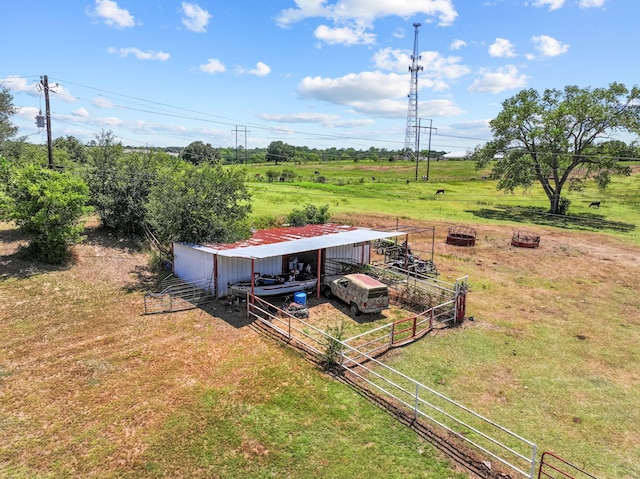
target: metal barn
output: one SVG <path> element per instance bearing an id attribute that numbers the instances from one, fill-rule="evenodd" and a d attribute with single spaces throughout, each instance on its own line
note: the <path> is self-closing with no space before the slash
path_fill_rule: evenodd
<path id="1" fill-rule="evenodd" d="M 290 270 L 292 265 L 299 267 L 309 265 L 318 279 L 327 272 L 327 260 L 345 260 L 362 264 L 369 264 L 371 254 L 371 242 L 379 239 L 390 238 L 406 234 L 398 231 L 389 232 L 336 224 L 323 224 L 298 227 L 284 227 L 255 231 L 250 239 L 230 244 L 191 244 L 176 242 L 172 244 L 174 274 L 192 284 L 198 284 L 207 289 L 216 297 L 220 298 L 230 294 L 229 284 L 251 280 L 255 273 L 274 275 L 280 275 Z"/>

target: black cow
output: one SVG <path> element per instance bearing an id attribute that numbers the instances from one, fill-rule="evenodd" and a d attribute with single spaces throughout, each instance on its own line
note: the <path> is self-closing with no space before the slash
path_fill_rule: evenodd
<path id="1" fill-rule="evenodd" d="M 599 208 L 601 203 L 600 201 L 594 201 L 590 203 L 589 207 L 591 208 L 591 207 L 595 208 Z"/>
<path id="2" fill-rule="evenodd" d="M 436 191 L 436 195 L 441 194 L 445 194 L 445 189 L 439 189 Z"/>

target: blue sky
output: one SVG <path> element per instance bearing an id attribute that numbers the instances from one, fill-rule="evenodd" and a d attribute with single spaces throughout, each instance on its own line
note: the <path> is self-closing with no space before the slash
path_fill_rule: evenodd
<path id="1" fill-rule="evenodd" d="M 0 85 L 9 88 L 20 111 L 12 119 L 33 143 L 45 143 L 46 133 L 36 127 L 34 118 L 45 106 L 43 93 L 38 87 L 42 75 L 47 75 L 51 86 L 52 137 L 72 135 L 86 142 L 104 130 L 111 130 L 127 146 L 184 146 L 197 139 L 218 147 L 241 145 L 264 147 L 276 139 L 297 146 L 367 149 L 371 146 L 398 149 L 404 147 L 415 22 L 420 23 L 418 39 L 422 70 L 418 78 L 418 116 L 422 125 L 433 124 L 432 149 L 452 151 L 467 150 L 491 138 L 488 122 L 500 111 L 500 102 L 525 88 L 562 88 L 567 85 L 603 87 L 616 80 L 630 87 L 638 83 L 639 1 L 631 0 L 258 0 L 233 1 L 113 0 L 32 0 L 28 2 L 5 2 L 0 20 L 0 41 L 3 45 L 0 66 Z M 427 145 L 424 131 L 420 146 Z"/>

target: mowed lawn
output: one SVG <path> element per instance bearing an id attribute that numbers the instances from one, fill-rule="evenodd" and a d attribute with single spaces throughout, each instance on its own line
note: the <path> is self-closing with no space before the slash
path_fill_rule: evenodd
<path id="1" fill-rule="evenodd" d="M 315 477 L 465 477 L 424 441 L 351 389 L 329 377 L 294 352 L 257 333 L 234 307 L 220 301 L 208 309 L 153 316 L 142 316 L 142 294 L 151 282 L 144 255 L 126 241 L 90 227 L 88 243 L 77 248 L 76 263 L 63 269 L 23 263 L 14 252 L 21 239 L 9 224 L 0 227 L 0 475 L 19 478 L 46 477 Z M 392 352 L 383 359 L 396 368 L 537 443 L 540 450 L 551 450 L 603 478 L 640 478 L 640 422 L 638 402 L 640 395 L 640 310 L 636 287 L 640 280 L 639 175 L 616 179 L 606 194 L 593 189 L 568 195 L 572 201 L 571 217 L 560 221 L 542 214 L 548 203 L 538 190 L 507 195 L 495 191 L 495 184 L 464 162 L 433 165 L 431 182 L 413 181 L 411 166 L 390 164 L 300 165 L 297 182 L 284 184 L 250 181 L 256 218 L 283 215 L 306 204 L 329 205 L 335 221 L 375 227 L 403 224 L 436 227 L 435 261 L 444 281 L 469 275 L 468 320 L 462 327 L 439 331 L 412 345 Z M 447 227 L 462 224 L 478 231 L 476 247 L 462 248 L 445 245 Z M 517 229 L 534 230 L 542 236 L 540 250 L 522 250 L 509 247 L 510 234 Z M 414 249 L 430 251 L 431 237 L 409 238 Z M 323 185 L 312 180 L 316 170 L 329 178 Z M 600 211 L 588 208 L 590 200 L 602 200 Z M 250 167 L 250 176 L 265 170 L 271 166 Z M 445 195 L 434 196 L 436 187 L 446 189 Z"/>

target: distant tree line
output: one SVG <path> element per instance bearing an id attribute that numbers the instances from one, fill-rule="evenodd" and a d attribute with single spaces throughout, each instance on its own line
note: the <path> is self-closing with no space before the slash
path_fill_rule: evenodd
<path id="1" fill-rule="evenodd" d="M 298 164 L 319 163 L 335 161 L 351 161 L 355 162 L 364 161 L 402 161 L 402 150 L 390 150 L 386 148 L 371 147 L 367 149 L 341 148 L 312 148 L 305 146 L 294 146 L 279 140 L 272 142 L 265 148 L 226 147 L 213 147 L 211 144 L 196 140 L 185 147 L 169 147 L 154 149 L 154 151 L 162 151 L 179 157 L 194 164 L 199 164 L 203 162 L 229 164 L 250 164 L 270 162 L 276 165 L 288 163 Z M 448 152 L 423 149 L 420 153 L 421 158 L 441 159 Z M 148 147 L 125 147 L 130 151 L 149 152 Z"/>

